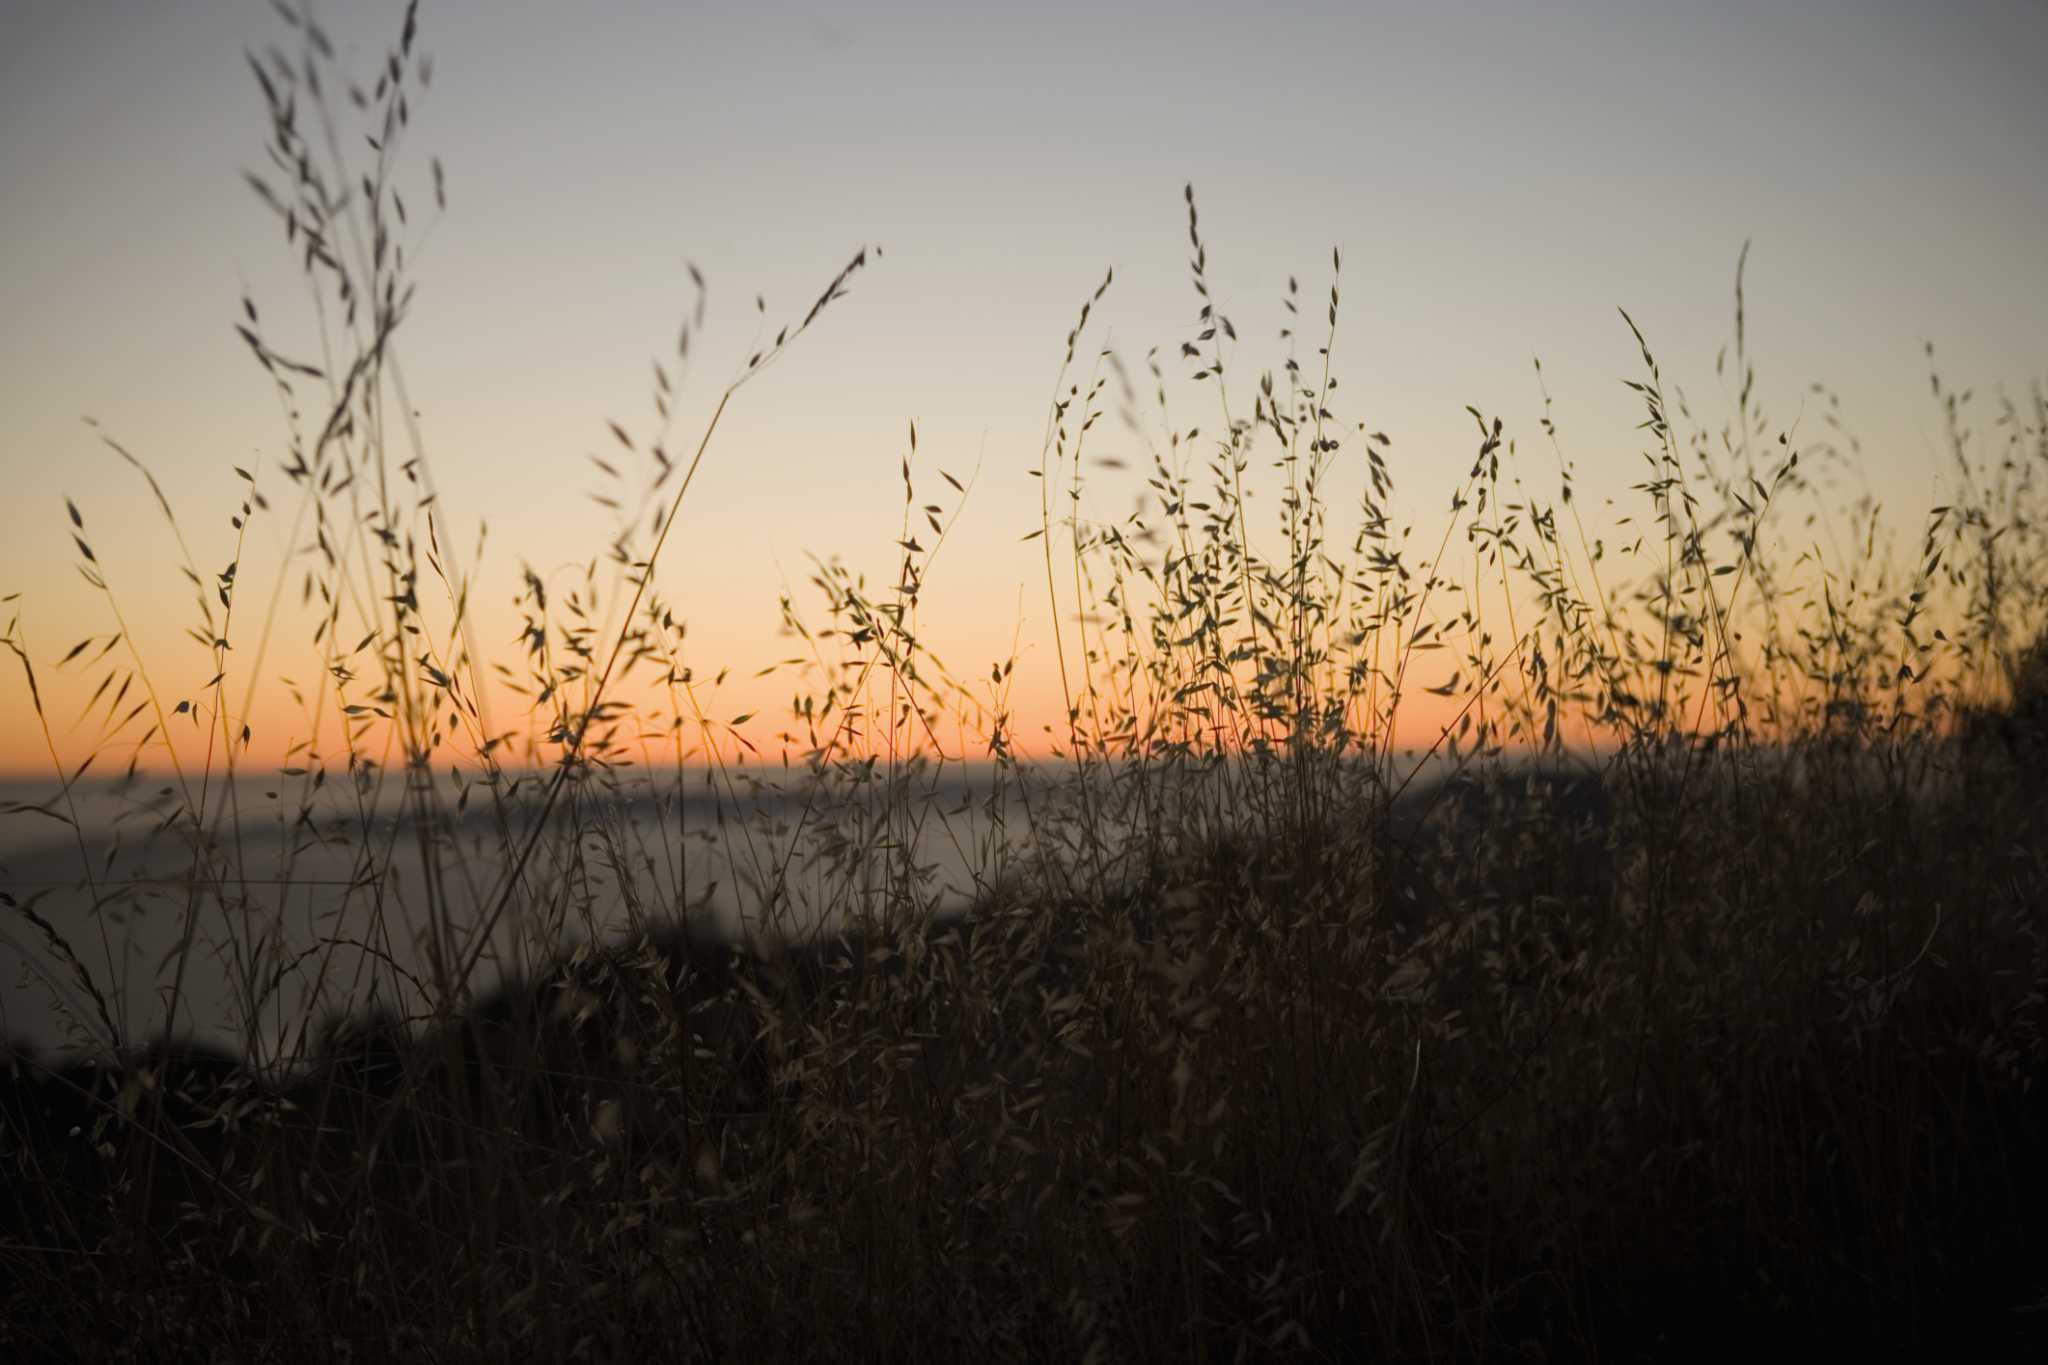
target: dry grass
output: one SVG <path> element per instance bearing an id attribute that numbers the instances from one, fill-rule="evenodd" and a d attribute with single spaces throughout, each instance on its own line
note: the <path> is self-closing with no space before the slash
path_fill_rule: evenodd
<path id="1" fill-rule="evenodd" d="M 1044 575 L 1067 711 L 1051 762 L 1015 758 L 1006 664 L 964 683 L 919 638 L 918 603 L 967 489 L 921 493 L 912 431 L 893 584 L 821 563 L 822 626 L 783 609 L 808 656 L 789 773 L 742 767 L 738 734 L 709 720 L 656 567 L 725 406 L 841 298 L 864 253 L 740 370 L 684 459 L 671 454 L 676 390 L 702 300 L 656 375 L 649 429 L 614 422 L 599 498 L 620 514 L 608 568 L 565 596 L 526 574 L 526 658 L 497 665 L 472 645 L 471 576 L 443 534 L 430 463 L 408 430 L 394 343 L 411 297 L 399 153 L 424 73 L 411 23 L 368 90 L 341 80 L 311 20 L 289 11 L 299 54 L 254 60 L 272 115 L 267 202 L 322 304 L 321 366 L 274 349 L 249 304 L 246 337 L 294 417 L 281 469 L 254 473 L 233 525 L 285 515 L 314 568 L 272 589 L 186 564 L 217 678 L 189 699 L 160 691 L 72 508 L 81 566 L 115 621 L 59 665 L 97 671 L 107 751 L 175 762 L 164 728 L 198 721 L 203 755 L 145 807 L 182 869 L 163 896 L 183 927 L 158 979 L 166 1013 L 132 1024 L 110 1004 L 111 940 L 74 941 L 19 887 L 0 909 L 93 1061 L 10 1060 L 0 1124 L 10 1179 L 0 1215 L 0 1349 L 18 1358 L 1672 1359 L 1763 1341 L 1883 1355 L 1965 1336 L 2010 1353 L 2048 1329 L 2043 1009 L 2048 997 L 2048 839 L 2041 790 L 2048 401 L 2002 409 L 1986 431 L 1937 379 L 1957 496 L 1900 555 L 1853 489 L 1847 435 L 1793 447 L 1754 402 L 1738 269 L 1731 420 L 1701 429 L 1641 346 L 1648 449 L 1629 524 L 1586 528 L 1550 423 L 1535 456 L 1478 412 L 1474 459 L 1439 531 L 1417 538 L 1395 521 L 1390 443 L 1343 413 L 1333 369 L 1340 289 L 1311 304 L 1290 280 L 1278 367 L 1255 374 L 1211 285 L 1193 190 L 1187 199 L 1198 326 L 1138 384 L 1087 331 L 1107 278 L 1068 337 L 1039 465 Z M 285 593 L 319 605 L 312 641 L 324 664 L 279 809 L 298 843 L 346 862 L 345 925 L 299 946 L 245 854 L 243 715 Z M 1150 456 L 1148 506 L 1113 525 L 1083 516 L 1093 426 L 1109 413 Z M 141 1046 L 180 1006 L 214 945 L 243 1055 Z M 743 884 L 753 941 L 711 933 L 688 869 L 710 841 Z M 73 824 L 97 935 L 138 891 L 105 879 L 53 744 L 60 794 L 35 809 Z M 1423 690 L 1460 703 L 1422 778 L 1390 737 Z M 960 786 L 934 735 L 965 724 L 993 760 Z M 1784 560 L 1775 526 L 1790 505 L 1815 512 L 1825 547 Z M 1369 470 L 1356 516 L 1334 514 L 1326 489 L 1340 458 Z M 501 685 L 526 697 L 526 727 L 500 728 L 483 699 Z M 367 166 L 348 160 L 341 91 L 374 138 Z M 1275 470 L 1278 525 L 1254 522 L 1246 487 Z M 971 878 L 961 907 L 930 860 L 947 843 Z M 703 831 L 684 818 L 701 787 L 731 813 Z M 15 626 L 6 637 L 35 689 L 38 656 Z"/>

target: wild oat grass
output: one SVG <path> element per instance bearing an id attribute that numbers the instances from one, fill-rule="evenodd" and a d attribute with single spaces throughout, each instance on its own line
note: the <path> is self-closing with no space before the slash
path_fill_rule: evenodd
<path id="1" fill-rule="evenodd" d="M 1717 431 L 1695 421 L 1637 331 L 1646 450 L 1631 517 L 1589 527 L 1549 419 L 1531 446 L 1476 409 L 1473 459 L 1440 527 L 1416 533 L 1393 510 L 1398 454 L 1339 394 L 1340 259 L 1326 291 L 1288 282 L 1277 360 L 1263 371 L 1212 287 L 1194 189 L 1186 197 L 1197 327 L 1139 374 L 1091 339 L 1110 277 L 1081 306 L 1048 407 L 1036 527 L 1065 710 L 1050 759 L 1025 763 L 1007 699 L 1015 661 L 963 679 L 921 638 L 918 609 L 968 485 L 925 474 L 909 430 L 893 582 L 818 563 L 822 621 L 782 604 L 803 654 L 789 768 L 754 764 L 682 652 L 689 583 L 660 587 L 660 556 L 724 412 L 813 325 L 836 325 L 863 251 L 738 371 L 701 432 L 678 435 L 676 398 L 704 295 L 655 371 L 649 425 L 611 421 L 598 495 L 621 527 L 602 562 L 566 594 L 525 573 L 523 659 L 485 659 L 471 629 L 477 562 L 451 542 L 397 368 L 420 207 L 445 199 L 440 163 L 407 209 L 403 144 L 427 71 L 413 17 L 367 89 L 348 83 L 309 12 L 283 7 L 297 50 L 251 60 L 272 118 L 257 192 L 303 267 L 324 331 L 288 349 L 245 302 L 242 333 L 290 416 L 285 458 L 251 472 L 231 529 L 281 517 L 313 568 L 266 586 L 183 559 L 214 678 L 182 697 L 139 655 L 80 508 L 66 512 L 111 624 L 53 666 L 87 673 L 110 753 L 171 774 L 129 794 L 181 868 L 165 893 L 108 876 L 80 809 L 82 766 L 52 755 L 54 795 L 22 810 L 72 826 L 88 934 L 66 934 L 47 887 L 5 891 L 6 932 L 81 1043 L 74 1058 L 11 1057 L 1 1106 L 0 1348 L 21 1359 L 1684 1359 L 1756 1342 L 1883 1355 L 1963 1340 L 2013 1353 L 2048 1326 L 2042 1017 L 2048 986 L 2042 720 L 2048 399 L 1979 419 L 1937 378 L 1954 496 L 1903 550 L 1890 544 L 1832 408 L 1826 439 L 1795 443 L 1756 403 L 1738 265 L 1730 419 Z M 298 849 L 278 874 L 249 866 L 245 713 L 296 591 L 323 664 L 275 807 Z M 131 1021 L 114 988 L 113 919 L 152 894 L 181 927 L 159 977 L 163 1015 Z M 1123 522 L 1091 521 L 1085 483 L 1105 415 L 1146 455 L 1149 502 Z M 344 862 L 340 917 L 303 944 L 286 932 L 285 895 L 311 849 Z M 163 1044 L 202 969 L 224 984 L 240 1055 Z M 750 917 L 744 939 L 715 928 L 689 867 L 716 850 Z M 1392 738 L 1427 693 L 1457 704 L 1424 763 Z M 8 629 L 46 735 L 44 652 Z M 1329 504 L 1340 460 L 1367 472 L 1355 510 Z M 1248 482 L 1278 477 L 1277 518 L 1254 517 Z M 946 844 L 970 879 L 949 889 L 931 850 Z M 1792 507 L 1819 527 L 1783 559 Z M 486 699 L 510 691 L 528 712 L 508 727 Z M 700 789 L 724 806 L 707 828 L 687 818 Z"/>

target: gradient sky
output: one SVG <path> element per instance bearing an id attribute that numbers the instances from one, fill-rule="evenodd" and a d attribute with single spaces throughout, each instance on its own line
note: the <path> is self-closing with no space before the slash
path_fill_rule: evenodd
<path id="1" fill-rule="evenodd" d="M 645 427 L 650 359 L 671 347 L 694 261 L 710 280 L 710 324 L 684 395 L 687 432 L 752 345 L 758 292 L 772 321 L 799 313 L 855 248 L 879 242 L 886 254 L 728 417 L 661 569 L 704 671 L 728 662 L 739 679 L 781 655 L 775 601 L 787 583 L 812 613 L 807 552 L 891 572 L 907 422 L 917 421 L 921 468 L 984 473 L 925 598 L 926 632 L 961 675 L 980 676 L 1020 638 L 1019 700 L 1052 696 L 1042 579 L 1034 579 L 1035 466 L 1049 391 L 1076 308 L 1111 265 L 1117 281 L 1096 315 L 1132 362 L 1193 334 L 1182 183 L 1197 186 L 1214 288 L 1245 339 L 1239 375 L 1278 364 L 1279 297 L 1290 273 L 1320 300 L 1333 245 L 1344 249 L 1344 317 L 1336 354 L 1347 415 L 1391 435 L 1403 516 L 1433 527 L 1473 444 L 1468 402 L 1537 437 L 1539 355 L 1585 495 L 1620 492 L 1641 470 L 1625 306 L 1710 425 L 1730 410 L 1713 359 L 1731 335 L 1733 266 L 1747 238 L 1750 343 L 1765 408 L 1805 440 L 1823 434 L 1810 381 L 1837 389 L 1875 489 L 1909 526 L 1939 494 L 1924 342 L 1956 385 L 2021 393 L 2048 368 L 2048 3 L 1944 4 L 887 5 L 463 4 L 427 2 L 419 38 L 436 74 L 409 141 L 411 204 L 428 205 L 427 157 L 446 163 L 450 206 L 414 261 L 421 296 L 398 345 L 453 529 L 492 525 L 479 620 L 509 660 L 518 560 L 553 575 L 603 549 L 612 522 L 587 499 L 610 417 Z M 91 748 L 90 728 L 68 729 L 88 678 L 53 671 L 70 644 L 111 624 L 74 572 L 63 498 L 72 496 L 169 692 L 205 681 L 206 656 L 177 640 L 191 609 L 146 487 L 80 421 L 87 414 L 152 465 L 209 569 L 228 560 L 238 465 L 275 471 L 286 437 L 269 384 L 231 328 L 246 289 L 280 350 L 313 335 L 279 230 L 239 180 L 260 162 L 265 116 L 242 52 L 292 35 L 254 0 L 121 5 L 17 0 L 0 18 L 0 450 L 7 472 L 0 588 L 52 693 L 67 763 Z M 347 68 L 367 73 L 396 36 L 401 5 L 320 6 Z M 48 768 L 12 661 L 0 682 L 0 771 Z M 720 710 L 782 710 L 791 685 L 731 683 Z M 1098 481 L 1098 511 L 1121 514 L 1137 485 Z M 1189 390 L 1176 409 L 1206 421 L 1214 401 Z M 259 724 L 258 755 L 275 759 L 281 724 Z M 258 528 L 274 565 L 282 524 Z"/>

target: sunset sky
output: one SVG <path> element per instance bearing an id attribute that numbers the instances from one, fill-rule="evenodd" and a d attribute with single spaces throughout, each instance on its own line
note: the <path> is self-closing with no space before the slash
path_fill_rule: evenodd
<path id="1" fill-rule="evenodd" d="M 1749 340 L 1763 406 L 1798 445 L 1826 437 L 1815 380 L 1838 392 L 1871 488 L 1908 528 L 1942 493 L 1924 344 L 1954 386 L 2021 395 L 2048 370 L 2048 3 L 1108 5 L 424 4 L 418 41 L 434 63 L 401 163 L 419 300 L 395 343 L 452 537 L 467 554 L 488 520 L 476 619 L 485 650 L 515 663 L 520 563 L 563 586 L 612 536 L 589 455 L 617 451 L 606 422 L 649 430 L 650 359 L 671 355 L 697 265 L 710 291 L 671 449 L 688 449 L 724 385 L 768 332 L 798 316 L 857 248 L 884 249 L 807 336 L 733 402 L 660 567 L 700 675 L 731 667 L 716 713 L 758 712 L 761 742 L 778 730 L 795 682 L 752 675 L 792 650 L 775 634 L 784 590 L 817 621 L 808 555 L 893 573 L 908 424 L 917 423 L 919 501 L 955 502 L 937 473 L 981 474 L 924 598 L 926 636 L 965 679 L 1018 652 L 1014 701 L 1035 733 L 1056 697 L 1032 477 L 1063 344 L 1081 303 L 1114 266 L 1082 359 L 1107 342 L 1138 370 L 1158 346 L 1180 426 L 1215 421 L 1215 400 L 1175 354 L 1197 330 L 1182 185 L 1196 186 L 1213 290 L 1242 335 L 1234 383 L 1278 365 L 1288 277 L 1318 309 L 1342 248 L 1341 416 L 1390 435 L 1400 518 L 1434 529 L 1474 447 L 1471 403 L 1542 453 L 1537 356 L 1589 504 L 1640 478 L 1639 356 L 1616 308 L 1628 309 L 1703 423 L 1716 428 L 1733 409 L 1714 357 L 1732 336 L 1734 265 L 1746 239 Z M 87 416 L 155 471 L 205 572 L 230 560 L 243 466 L 279 509 L 253 525 L 242 588 L 267 594 L 286 544 L 285 428 L 269 382 L 233 330 L 246 290 L 279 351 L 317 352 L 317 331 L 281 232 L 240 178 L 262 166 L 266 116 L 243 52 L 296 37 L 255 0 L 146 4 L 24 2 L 0 19 L 0 447 L 7 471 L 0 593 L 40 676 L 66 768 L 94 749 L 95 723 L 74 723 L 98 675 L 57 665 L 77 640 L 114 629 L 105 600 L 80 580 L 64 502 L 69 496 L 166 697 L 207 681 L 177 548 L 143 479 L 102 445 Z M 344 69 L 368 75 L 398 34 L 400 4 L 318 5 Z M 49 771 L 20 668 L 0 674 L 0 772 Z M 251 713 L 256 762 L 279 763 L 301 720 L 270 691 Z M 1091 511 L 1118 518 L 1140 490 L 1136 469 L 1093 475 Z M 312 679 L 302 631 L 284 631 L 264 671 Z M 431 227 L 430 157 L 446 164 L 448 209 Z M 1112 419 L 1094 437 L 1103 455 L 1140 453 Z M 1339 461 L 1337 505 L 1354 502 L 1360 466 Z"/>

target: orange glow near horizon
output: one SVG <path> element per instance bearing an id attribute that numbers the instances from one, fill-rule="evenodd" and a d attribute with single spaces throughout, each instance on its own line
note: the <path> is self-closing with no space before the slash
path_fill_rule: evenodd
<path id="1" fill-rule="evenodd" d="M 378 679 L 359 677 L 344 703 L 309 652 L 287 665 L 289 651 L 271 646 L 266 684 L 251 689 L 231 650 L 223 686 L 230 715 L 223 727 L 207 687 L 213 656 L 182 630 L 157 622 L 135 632 L 136 647 L 155 689 L 143 684 L 124 643 L 102 652 L 110 631 L 87 634 L 88 648 L 64 668 L 49 665 L 79 642 L 22 638 L 36 665 L 36 682 L 49 734 L 36 721 L 25 676 L 18 664 L 0 688 L 0 701 L 27 722 L 0 730 L 0 781 L 69 778 L 82 770 L 100 778 L 117 776 L 131 765 L 150 775 L 220 773 L 230 746 L 237 769 L 246 775 L 317 766 L 342 771 L 349 748 L 343 724 L 360 726 L 357 753 L 387 768 L 402 762 L 394 728 L 373 713 L 344 718 L 342 705 L 377 706 Z M 685 765 L 799 763 L 811 749 L 803 718 L 792 714 L 793 697 L 823 698 L 816 669 L 785 668 L 763 675 L 735 660 L 691 664 L 692 687 L 664 688 L 646 667 L 608 690 L 608 701 L 624 708 L 615 723 L 614 757 L 660 767 L 682 759 Z M 1059 672 L 1049 650 L 1026 640 L 1017 663 L 998 691 L 989 681 L 989 662 L 962 671 L 971 704 L 955 693 L 942 698 L 929 731 L 917 721 L 904 726 L 905 752 L 933 753 L 932 736 L 947 761 L 977 763 L 990 760 L 990 719 L 1001 705 L 1009 754 L 1022 761 L 1044 760 L 1071 750 Z M 532 767 L 527 740 L 549 728 L 554 712 L 540 712 L 501 680 L 491 687 L 484 710 L 498 736 L 517 735 L 497 756 L 510 768 Z M 1464 698 L 1429 695 L 1417 687 L 1403 702 L 1397 748 L 1429 747 L 1454 720 Z M 479 734 L 466 715 L 450 727 L 451 707 L 435 711 L 443 738 L 435 765 L 475 771 Z M 887 754 L 887 741 L 849 742 L 837 719 L 818 728 L 837 758 Z M 889 692 L 886 671 L 869 682 L 870 707 L 886 709 Z M 176 751 L 175 764 L 156 729 L 159 714 L 168 720 Z M 473 625 L 472 636 L 510 638 L 514 631 Z M 558 744 L 537 751 L 542 767 L 561 752 Z M 243 725 L 251 731 L 247 743 L 233 742 Z M 512 647 L 497 662 L 519 662 Z M 683 716 L 679 746 L 672 718 Z M 110 734 L 109 721 L 132 717 Z M 1016 631 L 1001 632 L 1006 649 Z M 33 620 L 33 603 L 18 620 Z"/>

